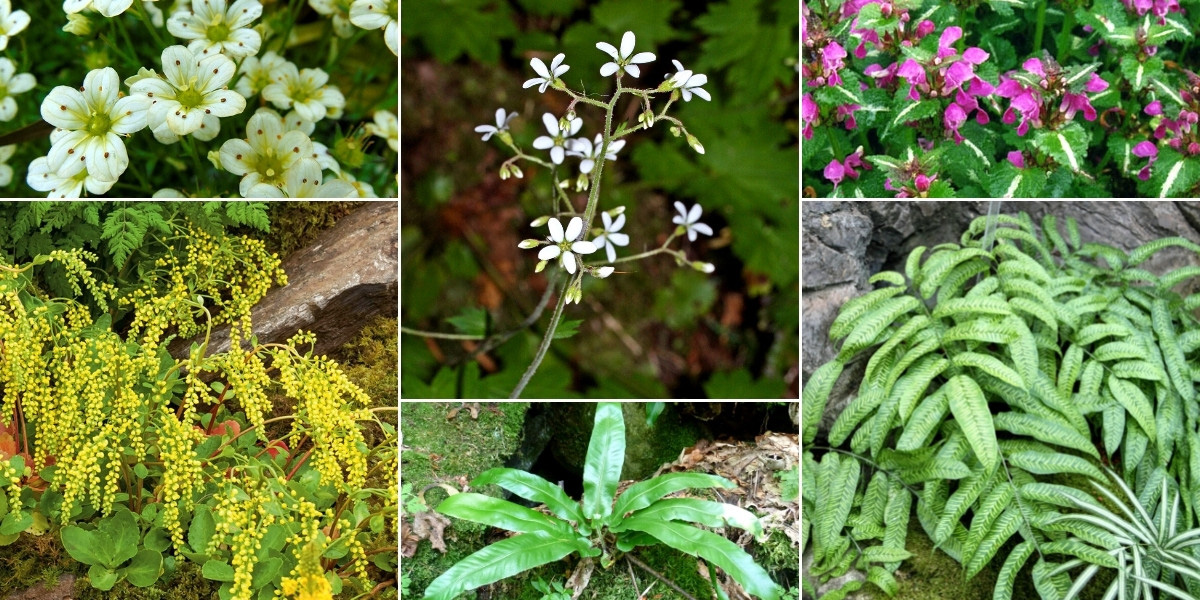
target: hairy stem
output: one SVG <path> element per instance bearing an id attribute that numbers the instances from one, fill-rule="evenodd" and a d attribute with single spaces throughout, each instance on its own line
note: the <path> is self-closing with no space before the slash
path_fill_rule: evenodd
<path id="1" fill-rule="evenodd" d="M 566 300 L 566 291 L 570 283 L 569 277 L 562 285 L 554 313 L 535 356 L 511 394 L 508 399 L 517 399 L 538 368 L 545 355 L 554 336 L 555 331 L 561 319 Z"/>

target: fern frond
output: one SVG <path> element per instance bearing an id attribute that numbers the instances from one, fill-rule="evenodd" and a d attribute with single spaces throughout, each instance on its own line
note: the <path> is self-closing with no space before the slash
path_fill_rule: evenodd
<path id="1" fill-rule="evenodd" d="M 903 482 L 909 485 L 932 480 L 954 480 L 966 478 L 971 474 L 970 468 L 964 463 L 960 461 L 935 460 L 920 468 L 899 470 L 898 474 Z"/>
<path id="2" fill-rule="evenodd" d="M 142 245 L 147 229 L 147 218 L 141 208 L 135 205 L 119 208 L 112 211 L 105 220 L 102 228 L 101 239 L 108 242 L 107 246 L 117 268 L 121 268 L 132 253 Z"/>
<path id="3" fill-rule="evenodd" d="M 1027 298 L 1021 297 L 1015 297 L 1009 299 L 1008 303 L 1014 310 L 1031 316 L 1044 323 L 1053 334 L 1057 334 L 1058 328 L 1058 322 L 1057 317 L 1052 310 L 1047 310 L 1045 306 Z"/>
<path id="4" fill-rule="evenodd" d="M 931 537 L 936 543 L 940 543 L 950 536 L 954 527 L 992 482 L 996 471 L 985 471 L 981 470 L 974 472 L 959 485 L 957 489 L 947 500 L 932 536 Z"/>
<path id="5" fill-rule="evenodd" d="M 883 547 L 904 549 L 905 547 L 911 510 L 912 496 L 900 481 L 889 479 L 889 492 L 884 520 L 885 530 L 883 541 Z M 884 565 L 887 569 L 894 570 L 899 567 L 899 563 L 889 563 Z"/>
<path id="6" fill-rule="evenodd" d="M 1078 249 L 1081 245 L 1081 240 L 1076 220 L 1072 218 L 1068 217 L 1066 223 L 1068 238 L 1072 247 Z"/>
<path id="7" fill-rule="evenodd" d="M 940 375 L 948 368 L 950 363 L 946 359 L 935 356 L 927 356 L 921 363 L 896 383 L 892 390 L 892 395 L 896 398 L 898 415 L 902 424 L 907 423 L 913 412 L 918 399 L 922 397 L 932 380 Z"/>
<path id="8" fill-rule="evenodd" d="M 1048 375 L 1040 371 L 1036 374 L 1031 386 L 1031 390 L 1043 404 L 1060 415 L 1081 435 L 1085 437 L 1090 436 L 1090 431 L 1087 423 L 1078 407 L 1069 401 L 1068 397 L 1060 394 L 1053 381 Z"/>
<path id="9" fill-rule="evenodd" d="M 1157 275 L 1145 270 L 1137 268 L 1125 268 L 1120 273 L 1120 280 L 1129 284 L 1147 284 L 1155 286 L 1159 285 L 1159 279 Z"/>
<path id="10" fill-rule="evenodd" d="M 958 265 L 945 278 L 937 293 L 937 305 L 952 299 L 959 297 L 962 293 L 964 286 L 973 278 L 990 270 L 991 266 L 989 262 L 981 260 L 971 260 Z"/>
<path id="11" fill-rule="evenodd" d="M 1179 335 L 1177 341 L 1181 351 L 1185 354 L 1189 354 L 1200 347 L 1200 329 L 1185 331 Z"/>
<path id="12" fill-rule="evenodd" d="M 887 356 L 896 348 L 915 334 L 923 330 L 931 323 L 930 319 L 924 315 L 916 315 L 904 323 L 872 356 L 867 365 L 863 377 L 865 381 L 872 381 L 879 364 L 881 357 Z"/>
<path id="13" fill-rule="evenodd" d="M 1007 316 L 1013 314 L 1009 303 L 997 298 L 989 297 L 985 298 L 953 298 L 940 303 L 933 309 L 932 316 L 935 320 L 949 317 L 956 317 L 960 315 L 984 314 L 998 316 Z"/>
<path id="14" fill-rule="evenodd" d="M 1167 372 L 1176 391 L 1185 400 L 1192 403 L 1195 399 L 1195 390 L 1190 381 L 1190 368 L 1178 341 L 1166 300 L 1159 299 L 1154 302 L 1152 309 L 1152 321 L 1155 334 L 1158 338 Z"/>
<path id="15" fill-rule="evenodd" d="M 810 377 L 802 392 L 802 407 L 803 441 L 806 445 L 812 443 L 816 436 L 819 423 L 823 415 L 829 394 L 845 366 L 842 362 L 834 360 L 818 368 Z"/>
<path id="16" fill-rule="evenodd" d="M 1163 372 L 1159 366 L 1144 360 L 1126 360 L 1110 365 L 1111 376 L 1116 378 L 1125 379 L 1136 379 L 1159 382 L 1167 382 L 1168 377 L 1167 373 Z"/>
<path id="17" fill-rule="evenodd" d="M 897 298 L 890 298 L 882 302 L 870 312 L 857 321 L 856 325 L 846 338 L 838 355 L 839 360 L 848 360 L 861 351 L 875 344 L 876 340 L 885 329 L 895 322 L 902 316 L 914 310 L 921 305 L 919 299 L 907 295 Z"/>
<path id="18" fill-rule="evenodd" d="M 851 299 L 844 303 L 835 319 L 830 325 L 829 336 L 830 340 L 837 340 L 849 334 L 857 324 L 859 319 L 870 312 L 884 301 L 904 292 L 904 287 L 883 287 Z"/>
<path id="19" fill-rule="evenodd" d="M 1108 312 L 1125 318 L 1139 330 L 1149 330 L 1152 326 L 1151 320 L 1144 310 L 1131 304 L 1125 297 L 1119 298 L 1109 298 L 1110 304 L 1105 308 Z M 1105 321 L 1110 320 L 1105 314 Z"/>
<path id="20" fill-rule="evenodd" d="M 1050 240 L 1053 246 L 1060 256 L 1065 257 L 1071 253 L 1060 233 L 1057 226 L 1057 220 L 1055 216 L 1051 214 L 1045 214 L 1042 220 L 1042 230 L 1045 237 Z"/>
<path id="21" fill-rule="evenodd" d="M 905 267 L 905 274 L 913 289 L 915 290 L 919 288 L 921 281 L 921 261 L 927 249 L 925 246 L 919 246 L 911 250 L 906 260 Z"/>
<path id="22" fill-rule="evenodd" d="M 840 446 L 849 434 L 853 432 L 865 418 L 878 408 L 888 397 L 881 388 L 869 387 L 852 400 L 841 412 L 830 429 L 828 436 L 830 444 L 834 446 Z"/>
<path id="23" fill-rule="evenodd" d="M 1031 541 L 1024 541 L 1016 545 L 1005 560 L 999 572 L 993 591 L 993 600 L 1011 600 L 1016 577 L 1035 549 Z"/>
<path id="24" fill-rule="evenodd" d="M 994 276 L 989 275 L 981 280 L 963 296 L 967 298 L 972 298 L 985 297 L 991 295 L 999 289 L 1000 281 Z"/>
<path id="25" fill-rule="evenodd" d="M 876 457 L 882 450 L 895 421 L 898 404 L 898 397 L 890 396 L 881 405 L 875 414 L 871 418 L 872 423 L 868 426 L 871 430 L 870 440 L 871 454 Z"/>
<path id="26" fill-rule="evenodd" d="M 942 422 L 949 410 L 949 401 L 940 390 L 921 401 L 905 424 L 904 429 L 896 445 L 897 449 L 903 451 L 914 450 L 925 445 L 930 436 Z"/>
<path id="27" fill-rule="evenodd" d="M 1112 246 L 1104 244 L 1090 242 L 1084 244 L 1078 249 L 1077 254 L 1090 258 L 1103 258 L 1108 265 L 1108 269 L 1113 271 L 1122 269 L 1128 257 L 1126 253 Z"/>
<path id="28" fill-rule="evenodd" d="M 992 216 L 984 215 L 974 218 L 963 235 L 963 243 L 965 244 L 970 238 L 977 237 L 985 231 L 989 219 L 993 219 L 997 225 L 1010 225 L 1019 228 L 1024 227 L 1025 223 L 1018 218 L 1014 216 L 1006 214 L 997 214 Z"/>
<path id="29" fill-rule="evenodd" d="M 1039 357 L 1036 340 L 1032 333 L 1023 320 L 1017 317 L 1008 317 L 1004 321 L 1002 326 L 1011 330 L 1018 335 L 1008 344 L 1008 351 L 1015 368 L 1024 381 L 1032 383 L 1039 373 Z"/>
<path id="30" fill-rule="evenodd" d="M 1089 346 L 1102 339 L 1108 337 L 1128 337 L 1132 332 L 1126 328 L 1117 324 L 1103 323 L 1095 323 L 1083 327 L 1075 337 L 1075 343 L 1084 346 Z"/>
<path id="31" fill-rule="evenodd" d="M 978 369 L 1016 388 L 1023 388 L 1027 385 L 1018 373 L 999 359 L 990 355 L 973 352 L 963 352 L 952 355 L 951 362 L 956 366 L 962 368 L 970 367 Z"/>
<path id="32" fill-rule="evenodd" d="M 1059 452 L 1050 453 L 1038 452 L 1018 452 L 1006 456 L 1009 464 L 1033 473 L 1043 475 L 1052 475 L 1058 473 L 1076 473 L 1099 479 L 1104 479 L 1104 475 L 1097 467 L 1080 457 Z"/>
<path id="33" fill-rule="evenodd" d="M 270 227 L 266 202 L 231 201 L 225 204 L 225 214 L 229 222 L 236 225 L 242 225 L 252 227 L 261 231 L 268 231 Z"/>
<path id="34" fill-rule="evenodd" d="M 1102 294 L 1088 294 L 1079 296 L 1067 302 L 1064 307 L 1067 311 L 1080 318 L 1086 315 L 1100 312 L 1108 308 L 1111 300 Z"/>
<path id="35" fill-rule="evenodd" d="M 1057 379 L 1056 386 L 1060 395 L 1069 397 L 1072 393 L 1073 389 L 1081 374 L 1082 370 L 1083 351 L 1081 345 L 1077 344 L 1071 344 L 1063 356 Z"/>
<path id="36" fill-rule="evenodd" d="M 931 298 L 952 270 L 961 263 L 975 259 L 982 259 L 986 264 L 992 259 L 991 255 L 977 248 L 962 248 L 954 250 L 946 250 L 937 252 L 930 257 L 921 268 L 921 282 L 919 288 L 920 295 L 924 298 Z"/>
<path id="37" fill-rule="evenodd" d="M 1125 429 L 1125 439 L 1123 443 L 1123 451 L 1122 455 L 1126 472 L 1133 472 L 1142 461 L 1146 452 L 1150 439 L 1146 434 L 1141 426 L 1135 421 L 1129 422 L 1127 421 Z"/>
<path id="38" fill-rule="evenodd" d="M 1001 245 L 996 247 L 995 253 L 1004 259 L 996 266 L 997 274 L 1004 279 L 1022 279 L 1036 281 L 1043 285 L 1047 285 L 1052 281 L 1052 277 L 1040 263 L 1011 245 Z"/>
<path id="39" fill-rule="evenodd" d="M 1192 265 L 1189 265 L 1172 270 L 1160 277 L 1157 288 L 1157 293 L 1162 294 L 1172 290 L 1176 285 L 1185 280 L 1194 277 L 1200 276 L 1200 266 Z"/>
<path id="40" fill-rule="evenodd" d="M 1020 333 L 1012 328 L 1007 322 L 1003 323 L 989 321 L 982 319 L 976 319 L 955 326 L 946 331 L 942 337 L 943 343 L 947 344 L 958 341 L 975 341 L 990 344 L 1008 344 L 1017 339 Z"/>
<path id="41" fill-rule="evenodd" d="M 899 287 L 903 289 L 908 285 L 904 275 L 894 271 L 880 271 L 869 278 L 867 283 L 874 284 L 883 281 Z"/>
<path id="42" fill-rule="evenodd" d="M 1141 427 L 1152 443 L 1157 439 L 1157 430 L 1154 415 L 1154 411 L 1149 401 L 1137 385 L 1115 376 L 1109 376 L 1107 380 L 1109 390 L 1115 400 L 1123 406 Z"/>
<path id="43" fill-rule="evenodd" d="M 912 371 L 911 366 L 915 363 L 933 358 L 929 355 L 939 348 L 940 344 L 935 331 L 931 329 L 927 329 L 918 333 L 913 339 L 914 345 L 907 350 L 896 362 L 887 373 L 887 378 L 882 385 L 886 390 L 894 390 L 894 386 L 901 377 Z"/>
<path id="44" fill-rule="evenodd" d="M 1146 353 L 1145 349 L 1134 343 L 1126 341 L 1115 341 L 1106 343 L 1097 348 L 1093 354 L 1093 358 L 1099 361 L 1108 362 L 1127 359 L 1138 359 L 1144 357 Z"/>
<path id="45" fill-rule="evenodd" d="M 974 380 L 964 375 L 959 375 L 950 379 L 943 387 L 948 398 L 951 411 L 955 419 L 962 428 L 967 440 L 987 473 L 991 472 L 996 466 L 999 460 L 999 452 L 991 412 L 983 392 Z"/>
<path id="46" fill-rule="evenodd" d="M 1074 538 L 1065 538 L 1065 539 L 1050 541 L 1041 545 L 1041 549 L 1044 554 L 1061 554 L 1075 557 L 1092 564 L 1116 569 L 1118 565 L 1116 558 L 1103 550 L 1098 549 Z"/>
<path id="47" fill-rule="evenodd" d="M 1041 258 L 1043 264 L 1053 264 L 1053 260 L 1052 256 L 1043 243 L 1038 238 L 1028 231 L 1006 228 L 997 228 L 996 233 L 997 241 L 1006 240 L 1019 241 L 1026 245 L 1025 251 L 1036 250 Z M 998 242 L 997 247 L 1002 246 Z"/>
<path id="48" fill-rule="evenodd" d="M 899 584 L 891 572 L 895 569 L 890 570 L 885 567 L 873 565 L 867 569 L 867 581 L 873 584 L 890 597 L 895 595 L 899 590 Z"/>
<path id="49" fill-rule="evenodd" d="M 1126 419 L 1124 407 L 1114 402 L 1113 404 L 1103 410 L 1103 419 L 1102 424 L 1104 445 L 1107 452 L 1111 457 L 1118 450 L 1124 434 Z"/>
<path id="50" fill-rule="evenodd" d="M 1151 257 L 1158 252 L 1169 247 L 1181 247 L 1196 253 L 1200 253 L 1200 246 L 1182 237 L 1175 236 L 1157 239 L 1146 243 L 1140 246 L 1129 253 L 1129 263 L 1131 266 L 1140 264 Z"/>
<path id="51" fill-rule="evenodd" d="M 1040 558 L 1034 565 L 1032 573 L 1035 588 L 1041 597 L 1046 600 L 1064 600 L 1071 587 L 1071 581 L 1067 574 L 1062 572 L 1050 575 L 1059 564 L 1048 562 Z"/>
<path id="52" fill-rule="evenodd" d="M 1015 506 L 1009 505 L 997 520 L 995 526 L 982 539 L 978 545 L 973 556 L 964 564 L 965 577 L 971 579 L 988 564 L 1004 544 L 1010 538 L 1017 532 L 1021 519 L 1020 513 Z"/>
<path id="53" fill-rule="evenodd" d="M 1004 412 L 995 415 L 993 419 L 996 429 L 1020 435 L 1026 435 L 1050 444 L 1078 450 L 1100 459 L 1099 453 L 1091 441 L 1070 427 L 1030 414 L 1011 412 Z"/>

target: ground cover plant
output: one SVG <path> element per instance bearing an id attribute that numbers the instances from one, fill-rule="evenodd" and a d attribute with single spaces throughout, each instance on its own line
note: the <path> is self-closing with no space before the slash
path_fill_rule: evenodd
<path id="1" fill-rule="evenodd" d="M 38 0 L 26 2 L 3 0 L 0 4 L 0 191 L 4 196 L 229 197 L 395 197 L 397 182 L 397 72 L 394 60 L 397 52 L 398 2 L 364 0 L 184 0 L 158 2 L 147 0 Z"/>
<path id="2" fill-rule="evenodd" d="M 0 547 L 35 538 L 54 539 L 71 559 L 86 566 L 88 586 L 106 592 L 122 584 L 168 591 L 178 577 L 209 580 L 220 599 L 395 597 L 395 551 L 397 443 L 394 402 L 378 406 L 333 359 L 312 354 L 313 334 L 301 331 L 284 343 L 262 343 L 253 335 L 250 309 L 274 286 L 287 283 L 278 256 L 267 251 L 263 240 L 232 232 L 237 225 L 270 230 L 266 205 L 216 202 L 167 204 L 51 203 L 0 205 L 0 218 L 48 235 L 49 248 L 39 249 L 15 237 L 3 243 L 0 266 L 0 487 Z M 218 324 L 230 325 L 231 350 L 209 352 L 208 337 Z M 354 344 L 356 361 L 380 350 L 366 337 Z M 172 339 L 197 339 L 179 358 L 167 352 Z M 100 236 L 71 238 L 94 228 L 104 231 Z M 127 238 L 117 235 L 115 223 L 125 223 Z"/>
<path id="3" fill-rule="evenodd" d="M 479 1 L 412 6 L 401 50 L 404 87 L 405 195 L 414 200 L 402 214 L 404 373 L 401 383 L 405 397 L 694 397 L 698 396 L 778 398 L 797 395 L 796 311 L 798 227 L 794 112 L 796 10 L 788 2 L 532 2 Z M 466 41 L 460 30 L 484 32 Z"/>
<path id="4" fill-rule="evenodd" d="M 1194 311 L 1200 299 L 1190 286 L 1200 267 L 1187 266 L 1159 275 L 1142 268 L 1153 255 L 1170 247 L 1200 254 L 1200 246 L 1183 238 L 1157 239 L 1129 252 L 1081 239 L 1075 221 L 1067 220 L 1065 233 L 1052 215 L 1037 228 L 1025 214 L 982 217 L 972 223 L 959 242 L 912 250 L 903 273 L 885 271 L 870 280 L 882 287 L 845 303 L 829 332 L 843 342 L 837 357 L 813 373 L 803 392 L 803 527 L 814 564 L 804 585 L 810 590 L 854 566 L 866 572 L 866 582 L 891 596 L 899 586 L 893 573 L 909 555 L 905 545 L 914 508 L 921 529 L 972 578 L 991 563 L 1000 566 L 992 598 L 1040 597 L 1047 600 L 1076 597 L 1082 590 L 1101 598 L 1196 597 L 1200 590 L 1200 557 L 1195 542 L 1200 533 L 1200 410 L 1195 393 L 1200 336 Z M 867 361 L 857 394 L 820 441 L 817 428 L 830 390 L 848 363 L 855 359 Z M 864 584 L 855 582 L 826 594 L 835 599 Z"/>
<path id="5" fill-rule="evenodd" d="M 806 196 L 875 197 L 1194 197 L 1200 194 L 1200 67 L 1194 35 L 1200 24 L 1200 3 L 1193 0 L 970 0 L 950 3 L 916 0 L 818 0 L 802 4 L 803 54 L 802 74 L 803 174 Z"/>

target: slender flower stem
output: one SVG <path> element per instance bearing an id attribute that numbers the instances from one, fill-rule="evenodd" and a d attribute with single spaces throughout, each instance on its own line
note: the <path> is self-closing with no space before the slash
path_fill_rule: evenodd
<path id="1" fill-rule="evenodd" d="M 423 337 L 457 340 L 485 340 L 487 336 L 482 335 L 445 333 L 424 331 L 411 329 L 400 325 L 400 332 Z"/>
<path id="2" fill-rule="evenodd" d="M 536 371 L 544 357 L 554 336 L 555 331 L 561 319 L 566 299 L 566 291 L 571 282 L 569 278 L 563 283 L 555 310 L 540 345 L 534 358 L 508 399 L 517 399 Z"/>
<path id="3" fill-rule="evenodd" d="M 1035 56 L 1038 56 L 1042 46 L 1043 32 L 1045 24 L 1045 16 L 1048 0 L 1039 0 L 1033 44 L 1031 53 Z"/>
<path id="4" fill-rule="evenodd" d="M 1067 59 L 1070 49 L 1071 31 L 1075 24 L 1075 17 L 1073 12 L 1068 8 L 1064 8 L 1064 20 L 1062 28 L 1058 38 L 1058 44 L 1056 60 L 1061 64 Z"/>

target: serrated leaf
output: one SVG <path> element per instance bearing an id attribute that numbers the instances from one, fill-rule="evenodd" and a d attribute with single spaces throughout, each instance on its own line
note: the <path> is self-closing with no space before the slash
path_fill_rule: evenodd
<path id="1" fill-rule="evenodd" d="M 982 391 L 974 380 L 964 375 L 959 375 L 950 379 L 945 386 L 950 408 L 956 420 L 961 427 L 977 457 L 983 465 L 986 473 L 990 473 L 999 462 L 999 452 L 990 409 Z"/>

